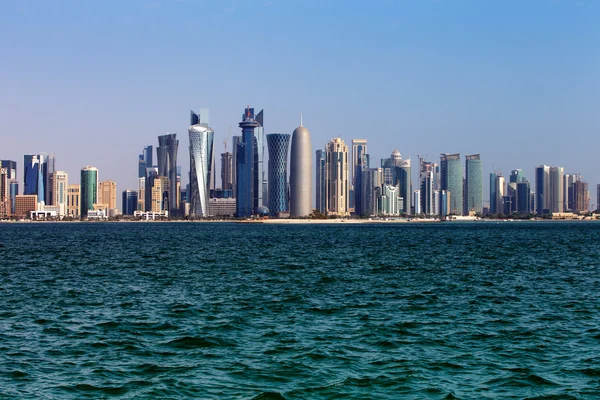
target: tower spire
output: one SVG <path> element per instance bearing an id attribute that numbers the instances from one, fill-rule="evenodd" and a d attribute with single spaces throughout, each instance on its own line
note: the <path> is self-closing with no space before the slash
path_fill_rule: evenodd
<path id="1" fill-rule="evenodd" d="M 300 126 L 302 127 L 303 126 L 302 123 L 302 113 L 301 111 L 300 122 Z"/>

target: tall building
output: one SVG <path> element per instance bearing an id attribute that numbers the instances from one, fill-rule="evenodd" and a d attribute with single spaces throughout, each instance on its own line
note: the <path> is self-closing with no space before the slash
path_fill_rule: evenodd
<path id="1" fill-rule="evenodd" d="M 535 172 L 535 210 L 537 214 L 543 214 L 551 212 L 550 201 L 550 186 L 549 181 L 550 167 L 545 165 L 541 165 L 536 167 Z"/>
<path id="2" fill-rule="evenodd" d="M 367 139 L 352 139 L 352 165 L 351 170 L 352 188 L 354 191 L 354 205 L 350 208 L 354 208 L 354 212 L 359 215 L 364 215 L 362 208 L 362 201 L 363 197 L 361 192 L 362 188 L 362 184 L 361 181 L 363 168 L 369 168 L 368 162 Z"/>
<path id="3" fill-rule="evenodd" d="M 315 168 L 316 173 L 315 177 L 316 185 L 316 195 L 315 202 L 317 211 L 322 214 L 326 213 L 326 159 L 325 152 L 320 149 L 315 152 L 316 159 Z"/>
<path id="4" fill-rule="evenodd" d="M 564 212 L 563 183 L 564 167 L 550 167 L 549 176 L 550 204 L 550 211 L 560 213 Z"/>
<path id="5" fill-rule="evenodd" d="M 348 174 L 348 147 L 340 137 L 331 140 L 326 145 L 326 203 L 327 212 L 334 215 L 345 216 L 349 215 L 349 205 L 348 198 L 349 190 L 348 183 L 349 179 Z"/>
<path id="6" fill-rule="evenodd" d="M 59 207 L 59 215 L 62 216 L 67 215 L 67 208 L 68 186 L 68 173 L 64 171 L 55 171 L 53 174 L 52 184 L 53 182 L 53 200 L 52 204 Z"/>
<path id="7" fill-rule="evenodd" d="M 104 204 L 109 209 L 113 209 L 117 208 L 116 203 L 117 190 L 116 187 L 116 182 L 108 180 L 99 183 L 98 204 Z"/>
<path id="8" fill-rule="evenodd" d="M 600 184 L 597 184 L 597 195 L 596 210 L 600 210 Z"/>
<path id="9" fill-rule="evenodd" d="M 146 177 L 148 168 L 152 168 L 153 164 L 153 147 L 150 145 L 143 148 L 142 154 L 139 155 L 138 164 L 138 204 L 137 209 L 141 211 L 145 211 L 146 209 L 145 203 L 146 199 L 146 195 L 145 191 L 146 185 Z"/>
<path id="10" fill-rule="evenodd" d="M 411 194 L 412 190 L 411 169 L 411 159 L 403 160 L 401 154 L 398 150 L 394 150 L 389 158 L 380 160 L 383 172 L 383 183 L 389 185 L 396 185 L 399 189 L 400 196 L 403 200 L 401 212 L 405 214 L 411 214 Z"/>
<path id="11" fill-rule="evenodd" d="M 237 152 L 238 146 L 242 141 L 242 137 L 239 135 L 233 135 L 232 138 L 232 168 L 231 172 L 232 176 L 232 181 L 233 197 L 236 198 L 237 182 Z"/>
<path id="12" fill-rule="evenodd" d="M 287 169 L 288 151 L 290 143 L 290 134 L 276 133 L 266 135 L 269 157 L 268 166 L 269 210 L 271 216 L 276 216 L 280 213 L 289 211 L 289 207 L 287 173 Z"/>
<path id="13" fill-rule="evenodd" d="M 17 176 L 17 163 L 16 161 L 8 160 L 0 160 L 0 166 L 7 169 L 7 179 L 10 180 L 14 180 L 18 179 Z"/>
<path id="14" fill-rule="evenodd" d="M 153 196 L 152 191 L 154 186 L 154 182 L 159 176 L 158 167 L 150 167 L 146 169 L 146 176 L 144 182 L 144 194 L 145 192 L 144 201 L 144 207 L 145 211 L 151 212 L 153 207 L 153 199 L 152 201 Z"/>
<path id="15" fill-rule="evenodd" d="M 2 161 L 0 161 L 0 219 L 7 219 L 11 214 L 10 189 L 8 175 L 8 168 L 2 167 Z"/>
<path id="16" fill-rule="evenodd" d="M 170 181 L 168 177 L 162 176 L 158 176 L 154 178 L 151 191 L 151 207 L 150 211 L 154 213 L 159 213 L 163 211 L 169 211 L 169 199 Z"/>
<path id="17" fill-rule="evenodd" d="M 449 214 L 454 215 L 461 215 L 463 211 L 463 176 L 462 167 L 459 154 L 442 154 L 440 160 L 440 185 L 441 189 L 450 192 L 450 205 Z"/>
<path id="18" fill-rule="evenodd" d="M 221 188 L 224 190 L 233 190 L 233 169 L 234 171 L 233 157 L 232 153 L 226 152 L 221 154 Z"/>
<path id="19" fill-rule="evenodd" d="M 433 171 L 429 170 L 424 172 L 421 174 L 420 185 L 419 214 L 432 215 L 436 214 L 435 208 L 434 185 L 434 175 Z"/>
<path id="20" fill-rule="evenodd" d="M 15 211 L 14 215 L 21 218 L 30 218 L 30 212 L 38 210 L 38 199 L 37 195 L 16 195 L 16 202 Z"/>
<path id="21" fill-rule="evenodd" d="M 137 209 L 138 197 L 138 192 L 135 190 L 127 189 L 122 192 L 122 215 L 133 215 Z"/>
<path id="22" fill-rule="evenodd" d="M 581 181 L 579 175 L 573 186 L 573 204 L 572 211 L 580 213 L 589 211 L 588 183 Z"/>
<path id="23" fill-rule="evenodd" d="M 578 176 L 571 174 L 563 174 L 563 205 L 564 211 L 570 211 L 574 210 L 575 205 L 574 204 L 574 187 L 575 183 L 578 179 Z"/>
<path id="24" fill-rule="evenodd" d="M 516 183 L 517 187 L 516 192 L 516 212 L 526 214 L 532 211 L 530 206 L 531 202 L 531 197 L 530 182 L 523 178 Z"/>
<path id="25" fill-rule="evenodd" d="M 311 200 L 312 195 L 311 190 L 312 184 L 311 180 L 312 172 L 312 148 L 309 130 L 302 125 L 302 118 L 301 116 L 300 126 L 295 129 L 292 134 L 290 165 L 290 215 L 295 218 L 308 216 L 312 213 Z"/>
<path id="26" fill-rule="evenodd" d="M 361 204 L 361 216 L 373 216 L 379 214 L 379 204 L 381 195 L 382 177 L 382 168 L 360 168 L 361 178 L 355 182 L 361 182 L 361 188 L 360 192 L 362 196 L 360 200 Z M 355 170 L 359 172 L 359 169 Z"/>
<path id="27" fill-rule="evenodd" d="M 190 211 L 190 216 L 195 217 L 209 217 L 209 204 L 210 182 L 213 173 L 212 168 L 213 163 L 214 131 L 207 124 L 197 124 L 189 127 L 189 139 L 190 145 L 189 149 L 190 153 L 190 191 L 189 195 Z"/>
<path id="28" fill-rule="evenodd" d="M 86 218 L 89 210 L 94 210 L 94 204 L 97 204 L 98 196 L 98 171 L 95 167 L 87 166 L 81 169 L 80 190 L 80 214 L 81 218 Z"/>
<path id="29" fill-rule="evenodd" d="M 462 214 L 467 215 L 471 212 L 478 214 L 483 213 L 483 171 L 482 162 L 479 154 L 466 156 L 466 185 L 465 189 L 466 197 L 464 203 L 465 206 Z"/>
<path id="30" fill-rule="evenodd" d="M 397 186 L 383 184 L 382 187 L 381 200 L 381 204 L 380 208 L 381 214 L 388 216 L 395 216 L 400 215 L 401 211 L 402 200 L 399 194 L 399 190 Z"/>
<path id="31" fill-rule="evenodd" d="M 521 169 L 516 169 L 511 171 L 511 174 L 509 178 L 509 182 L 512 183 L 517 183 L 522 182 L 525 178 L 523 173 Z"/>
<path id="32" fill-rule="evenodd" d="M 73 218 L 80 218 L 80 206 L 81 202 L 80 197 L 80 184 L 72 184 L 67 187 L 67 215 Z"/>
<path id="33" fill-rule="evenodd" d="M 263 166 L 264 156 L 264 142 L 263 113 L 262 109 L 255 117 L 253 108 L 247 107 L 239 125 L 242 130 L 242 137 L 237 146 L 236 153 L 236 214 L 243 217 L 252 215 L 258 207 L 264 206 L 264 195 L 267 190 Z"/>
<path id="34" fill-rule="evenodd" d="M 54 156 L 43 153 L 35 155 L 24 155 L 24 189 L 23 191 L 25 195 L 37 195 L 38 202 L 50 205 L 52 204 L 52 199 L 51 176 L 54 171 Z"/>
<path id="35" fill-rule="evenodd" d="M 169 215 L 177 214 L 179 210 L 177 181 L 177 157 L 179 141 L 176 138 L 176 134 L 168 134 L 158 136 L 159 146 L 157 147 L 158 169 L 159 176 L 167 177 L 169 180 L 169 186 L 167 190 L 168 194 L 168 207 Z"/>

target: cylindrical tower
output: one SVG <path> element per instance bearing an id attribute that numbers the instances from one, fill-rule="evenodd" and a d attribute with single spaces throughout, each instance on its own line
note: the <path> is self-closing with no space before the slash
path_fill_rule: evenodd
<path id="1" fill-rule="evenodd" d="M 98 180 L 98 171 L 95 167 L 87 166 L 81 169 L 80 188 L 80 212 L 81 218 L 86 218 L 89 211 L 94 209 L 93 205 L 97 202 Z"/>
<path id="2" fill-rule="evenodd" d="M 287 167 L 288 153 L 290 138 L 290 134 L 275 133 L 266 135 L 269 156 L 268 167 L 269 208 L 271 216 L 277 216 L 278 213 L 289 211 L 288 191 L 287 180 Z"/>
<path id="3" fill-rule="evenodd" d="M 213 147 L 214 141 L 214 131 L 207 126 L 198 124 L 188 128 L 190 147 L 190 215 L 194 217 L 209 217 L 209 211 L 208 206 L 209 200 L 210 181 L 212 172 Z"/>
<path id="4" fill-rule="evenodd" d="M 309 130 L 301 125 L 293 131 L 292 138 L 290 164 L 290 213 L 291 217 L 304 217 L 311 214 L 311 187 L 312 165 L 312 153 Z"/>

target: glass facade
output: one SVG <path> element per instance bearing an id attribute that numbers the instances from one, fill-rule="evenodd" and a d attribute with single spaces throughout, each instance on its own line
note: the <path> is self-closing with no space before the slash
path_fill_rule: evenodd
<path id="1" fill-rule="evenodd" d="M 209 193 L 212 174 L 214 139 L 214 131 L 205 124 L 191 126 L 189 129 L 190 155 L 190 215 L 194 217 L 209 217 Z"/>
<path id="2" fill-rule="evenodd" d="M 287 162 L 288 158 L 288 154 L 291 136 L 290 134 L 275 133 L 266 135 L 269 157 L 268 166 L 269 208 L 271 216 L 275 216 L 279 213 L 289 211 L 289 191 L 287 179 L 288 173 Z"/>
<path id="3" fill-rule="evenodd" d="M 86 218 L 89 210 L 93 210 L 93 205 L 97 203 L 98 177 L 98 169 L 88 166 L 81 169 L 80 194 L 81 203 L 80 208 L 80 214 L 82 218 Z"/>
<path id="4" fill-rule="evenodd" d="M 530 213 L 531 194 L 530 187 L 530 183 L 524 179 L 517 183 L 516 198 L 516 211 L 520 213 Z"/>
<path id="5" fill-rule="evenodd" d="M 482 162 L 479 154 L 471 155 L 466 156 L 466 187 L 465 192 L 467 197 L 465 200 L 464 214 L 468 215 L 470 211 L 480 214 L 483 212 L 483 171 Z"/>
<path id="6" fill-rule="evenodd" d="M 462 215 L 463 209 L 463 178 L 462 167 L 459 154 L 442 154 L 440 160 L 440 185 L 441 189 L 449 192 L 450 204 L 448 213 L 454 215 Z"/>
<path id="7" fill-rule="evenodd" d="M 264 130 L 262 125 L 263 119 L 263 110 L 255 118 L 254 113 L 254 109 L 248 107 L 245 111 L 239 126 L 242 130 L 241 140 L 237 144 L 235 157 L 236 165 L 236 216 L 245 217 L 252 215 L 257 208 L 263 206 L 263 197 L 268 187 L 265 178 L 263 166 L 264 154 Z"/>
<path id="8" fill-rule="evenodd" d="M 133 215 L 137 209 L 138 195 L 137 191 L 133 190 L 124 190 L 122 193 L 122 215 Z"/>
<path id="9" fill-rule="evenodd" d="M 326 161 L 325 152 L 322 150 L 317 150 L 315 154 L 316 156 L 316 208 L 318 212 L 322 213 L 326 213 Z"/>
<path id="10" fill-rule="evenodd" d="M 177 157 L 179 141 L 176 138 L 176 134 L 166 134 L 158 137 L 159 145 L 157 149 L 158 166 L 159 176 L 163 176 L 169 178 L 168 197 L 168 210 L 170 215 L 179 213 L 179 205 L 177 201 L 177 175 Z"/>

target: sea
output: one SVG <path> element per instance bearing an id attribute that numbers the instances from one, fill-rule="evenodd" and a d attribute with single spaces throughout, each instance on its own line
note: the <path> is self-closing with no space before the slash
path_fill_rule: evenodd
<path id="1" fill-rule="evenodd" d="M 88 398 L 155 399 L 585 399 L 600 398 L 600 222 L 470 222 L 382 224 L 313 224 L 159 223 L 0 223 L 0 399 L 77 399 Z"/>

